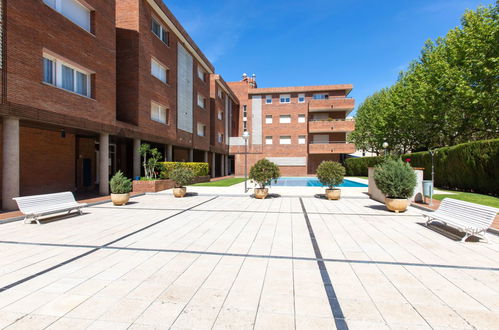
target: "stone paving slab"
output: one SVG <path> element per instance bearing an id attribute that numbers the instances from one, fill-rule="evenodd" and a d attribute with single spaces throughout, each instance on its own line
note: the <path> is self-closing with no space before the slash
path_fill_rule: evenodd
<path id="1" fill-rule="evenodd" d="M 385 210 L 381 204 L 357 195 L 333 202 L 311 197 L 282 197 L 260 201 L 247 197 L 195 195 L 182 199 L 174 199 L 169 193 L 136 197 L 130 205 L 120 207 L 104 204 L 87 208 L 84 216 L 67 218 L 42 225 L 24 225 L 20 222 L 0 225 L 0 328 L 13 329 L 246 329 L 371 329 L 474 329 L 499 328 L 499 238 L 489 235 L 489 243 L 460 243 L 418 224 L 423 219 L 416 208 L 398 216 Z"/>

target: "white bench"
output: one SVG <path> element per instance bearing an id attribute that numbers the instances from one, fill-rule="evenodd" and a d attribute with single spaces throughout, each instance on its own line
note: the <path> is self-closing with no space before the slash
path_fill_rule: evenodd
<path id="1" fill-rule="evenodd" d="M 12 198 L 16 201 L 20 211 L 25 215 L 24 223 L 31 223 L 33 220 L 40 224 L 38 219 L 40 216 L 63 212 L 68 212 L 68 214 L 73 210 L 78 210 L 81 216 L 82 213 L 81 208 L 88 206 L 84 203 L 78 203 L 71 192 L 61 192 L 63 193 L 58 193 L 37 195 Z"/>
<path id="2" fill-rule="evenodd" d="M 461 241 L 464 242 L 469 236 L 476 236 L 485 239 L 484 235 L 493 222 L 499 210 L 499 209 L 454 199 L 450 198 L 445 198 L 436 212 L 424 212 L 424 215 L 427 219 L 426 225 L 433 221 L 437 221 L 457 229 L 465 233 L 465 235 Z"/>

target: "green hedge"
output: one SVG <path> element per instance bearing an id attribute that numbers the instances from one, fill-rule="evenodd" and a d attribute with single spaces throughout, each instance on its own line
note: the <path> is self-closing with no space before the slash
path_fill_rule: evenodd
<path id="1" fill-rule="evenodd" d="M 170 178 L 170 174 L 173 169 L 180 164 L 181 166 L 185 166 L 191 169 L 196 177 L 203 176 L 207 176 L 209 173 L 209 164 L 202 162 L 161 162 L 162 169 L 160 178 L 165 179 Z"/>
<path id="2" fill-rule="evenodd" d="M 462 144 L 450 147 L 444 147 L 437 150 L 434 158 L 435 172 L 435 186 L 455 190 L 468 191 L 486 194 L 499 195 L 499 139 L 485 140 Z M 345 161 L 348 176 L 367 176 L 367 168 L 376 165 L 383 161 L 384 157 L 365 157 L 363 158 L 350 158 Z M 403 160 L 410 159 L 412 167 L 420 167 L 425 168 L 424 173 L 425 179 L 431 179 L 431 156 L 429 152 L 417 152 L 400 156 Z"/>

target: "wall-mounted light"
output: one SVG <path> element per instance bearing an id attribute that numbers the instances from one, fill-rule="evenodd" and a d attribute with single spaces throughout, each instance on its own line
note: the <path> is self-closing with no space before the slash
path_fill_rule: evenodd
<path id="1" fill-rule="evenodd" d="M 61 138 L 65 138 L 66 137 L 66 133 L 64 127 L 61 131 Z"/>

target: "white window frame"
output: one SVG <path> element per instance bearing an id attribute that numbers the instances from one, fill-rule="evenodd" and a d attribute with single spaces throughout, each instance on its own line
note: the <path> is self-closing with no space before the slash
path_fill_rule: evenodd
<path id="1" fill-rule="evenodd" d="M 217 135 L 217 139 L 218 143 L 223 143 L 224 141 L 224 134 L 222 133 L 218 133 Z"/>
<path id="2" fill-rule="evenodd" d="M 206 109 L 207 104 L 205 103 L 207 102 L 205 97 L 203 95 L 199 94 L 198 95 L 197 100 L 197 104 L 200 108 L 205 109 Z"/>
<path id="3" fill-rule="evenodd" d="M 84 70 L 81 68 L 71 64 L 55 56 L 50 54 L 44 53 L 42 57 L 51 61 L 52 61 L 52 83 L 46 82 L 43 79 L 43 83 L 56 87 L 68 92 L 76 94 L 82 96 L 90 98 L 92 93 L 91 88 L 92 86 L 91 82 L 91 78 L 92 72 Z M 62 66 L 65 66 L 73 70 L 73 90 L 63 88 L 62 70 Z M 77 72 L 86 76 L 86 94 L 84 94 L 77 92 Z M 42 70 L 44 70 L 44 65 L 42 59 Z M 45 76 L 45 73 L 42 75 Z"/>
<path id="4" fill-rule="evenodd" d="M 220 88 L 218 88 L 218 98 L 222 99 L 223 98 L 222 89 Z"/>
<path id="5" fill-rule="evenodd" d="M 153 16 L 151 20 L 151 32 L 160 40 L 164 43 L 164 44 L 169 46 L 170 40 L 170 31 L 164 27 L 164 26 L 160 21 L 160 20 Z M 153 27 L 153 22 L 156 22 L 160 27 L 160 35 L 158 35 L 154 32 Z M 167 40 L 164 40 L 165 36 L 166 35 Z"/>
<path id="6" fill-rule="evenodd" d="M 169 69 L 160 62 L 155 59 L 156 58 L 151 58 L 151 72 L 152 76 L 153 76 L 164 83 L 167 84 L 169 83 Z M 164 81 L 161 77 L 161 73 L 159 76 L 155 74 L 154 69 L 154 65 L 157 65 L 160 71 L 161 72 L 159 73 L 164 72 Z"/>
<path id="7" fill-rule="evenodd" d="M 291 115 L 280 115 L 279 119 L 279 123 L 282 124 L 287 124 L 291 123 Z M 289 118 L 289 122 L 288 120 Z"/>
<path id="8" fill-rule="evenodd" d="M 266 136 L 265 139 L 265 144 L 268 145 L 272 145 L 273 143 L 273 137 L 271 136 Z"/>
<path id="9" fill-rule="evenodd" d="M 293 144 L 291 142 L 291 136 L 281 136 L 280 135 L 279 140 L 280 145 L 289 145 Z"/>
<path id="10" fill-rule="evenodd" d="M 265 119 L 265 123 L 268 124 L 272 124 L 273 122 L 273 116 L 271 115 L 266 115 Z"/>
<path id="11" fill-rule="evenodd" d="M 223 111 L 219 110 L 221 111 L 218 111 L 218 120 L 223 120 Z"/>
<path id="12" fill-rule="evenodd" d="M 304 93 L 300 93 L 299 95 L 298 93 L 298 103 L 305 103 L 306 97 L 305 99 L 305 95 Z"/>
<path id="13" fill-rule="evenodd" d="M 168 125 L 168 111 L 167 107 L 159 103 L 152 101 L 151 104 L 151 120 L 162 124 Z M 155 116 L 155 110 L 157 110 L 157 116 Z"/>
<path id="14" fill-rule="evenodd" d="M 306 136 L 304 135 L 299 135 L 298 138 L 298 144 L 302 144 L 300 145 L 306 144 Z"/>
<path id="15" fill-rule="evenodd" d="M 284 94 L 280 95 L 280 103 L 283 104 L 287 104 L 291 103 L 291 95 L 289 94 Z"/>
<path id="16" fill-rule="evenodd" d="M 198 77 L 201 81 L 206 82 L 206 75 L 207 77 L 206 71 L 202 68 L 200 64 L 198 64 L 197 67 L 197 73 Z"/>
<path id="17" fill-rule="evenodd" d="M 266 95 L 265 105 L 266 104 L 272 104 L 273 100 L 272 99 L 272 95 Z"/>
<path id="18" fill-rule="evenodd" d="M 306 116 L 303 114 L 298 114 L 298 123 L 305 123 L 306 121 Z"/>
<path id="19" fill-rule="evenodd" d="M 205 137 L 206 135 L 206 125 L 202 123 L 198 122 L 197 125 L 197 135 L 201 137 Z"/>
<path id="20" fill-rule="evenodd" d="M 53 0 L 51 1 L 47 0 L 43 0 L 44 3 L 51 8 L 59 13 L 78 26 L 86 31 L 90 33 L 92 33 L 91 28 L 92 28 L 91 19 L 91 14 L 92 10 L 78 0 L 69 0 L 75 3 L 77 5 L 82 7 L 87 13 L 87 21 L 85 22 L 85 26 L 82 25 L 78 23 L 72 19 L 63 12 L 63 8 L 62 3 L 65 0 Z"/>

